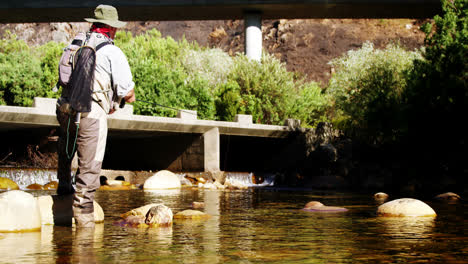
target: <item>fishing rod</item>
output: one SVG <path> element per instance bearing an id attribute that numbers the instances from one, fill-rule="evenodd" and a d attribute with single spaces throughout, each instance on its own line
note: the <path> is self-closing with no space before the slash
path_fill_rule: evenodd
<path id="1" fill-rule="evenodd" d="M 136 99 L 136 102 L 141 102 L 149 104 L 156 106 L 157 106 L 170 109 L 172 110 L 179 111 L 190 114 L 196 115 L 198 114 L 189 111 L 176 108 L 167 106 L 153 102 L 143 100 L 139 99 Z M 122 108 L 124 107 L 126 102 L 124 101 L 126 100 L 122 99 L 120 104 L 119 107 Z"/>

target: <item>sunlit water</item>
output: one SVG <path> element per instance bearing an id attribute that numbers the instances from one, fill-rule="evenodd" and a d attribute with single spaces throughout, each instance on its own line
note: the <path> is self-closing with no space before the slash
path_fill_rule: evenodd
<path id="1" fill-rule="evenodd" d="M 206 190 L 195 188 L 185 188 L 175 191 L 150 192 L 141 190 L 123 191 L 97 191 L 96 201 L 103 207 L 106 216 L 104 224 L 98 224 L 93 232 L 67 227 L 44 226 L 41 232 L 0 234 L 0 263 L 219 263 L 453 263 L 467 263 L 468 256 L 467 231 L 467 205 L 463 203 L 450 204 L 426 201 L 439 215 L 435 218 L 381 218 L 374 215 L 378 204 L 373 201 L 371 194 L 362 194 L 283 189 L 267 187 L 235 191 Z M 123 212 L 150 203 L 163 203 L 172 209 L 174 213 L 190 208 L 192 201 L 205 202 L 205 208 L 201 210 L 213 216 L 209 220 L 187 221 L 175 221 L 172 228 L 156 229 L 144 229 L 121 227 L 114 224 Z M 300 210 L 308 201 L 317 200 L 327 205 L 348 207 L 349 212 L 331 213 L 304 212 Z M 36 196 L 53 194 L 53 191 L 27 191 Z"/>

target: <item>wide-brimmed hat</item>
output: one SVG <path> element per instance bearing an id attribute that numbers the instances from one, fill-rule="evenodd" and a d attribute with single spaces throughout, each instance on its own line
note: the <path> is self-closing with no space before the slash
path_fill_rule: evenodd
<path id="1" fill-rule="evenodd" d="M 121 21 L 118 20 L 118 13 L 116 8 L 112 6 L 108 5 L 100 5 L 98 6 L 97 6 L 94 12 L 95 16 L 95 18 L 85 18 L 86 21 L 91 22 L 96 22 L 106 24 L 112 27 L 116 28 L 120 28 L 125 26 L 127 22 Z"/>

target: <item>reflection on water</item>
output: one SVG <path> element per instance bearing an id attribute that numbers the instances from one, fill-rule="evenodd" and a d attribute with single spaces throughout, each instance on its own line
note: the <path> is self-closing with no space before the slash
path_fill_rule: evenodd
<path id="1" fill-rule="evenodd" d="M 384 217 L 378 219 L 381 224 L 382 230 L 382 235 L 397 240 L 406 239 L 410 242 L 415 242 L 419 239 L 429 238 L 433 232 L 435 221 L 435 217 Z"/>
<path id="2" fill-rule="evenodd" d="M 185 188 L 177 191 L 145 191 L 141 190 L 123 191 L 98 191 L 96 198 L 106 214 L 105 222 L 90 230 L 83 230 L 66 227 L 43 226 L 42 232 L 0 234 L 0 263 L 203 263 L 418 263 L 465 263 L 467 256 L 467 207 L 464 203 L 452 204 L 431 204 L 438 214 L 437 218 L 382 218 L 375 215 L 377 206 L 370 195 L 365 196 L 349 193 L 298 191 L 271 189 L 253 189 L 238 191 L 203 190 L 195 188 Z M 157 229 L 145 229 L 122 227 L 114 224 L 122 213 L 149 203 L 162 203 L 170 207 L 174 213 L 190 208 L 192 201 L 204 202 L 205 207 L 201 210 L 213 216 L 207 220 L 188 221 L 177 219 L 172 227 Z M 350 211 L 339 213 L 322 213 L 306 212 L 299 210 L 310 200 L 319 200 L 327 205 L 347 207 Z M 30 191 L 37 196 L 51 193 L 45 191 Z"/>

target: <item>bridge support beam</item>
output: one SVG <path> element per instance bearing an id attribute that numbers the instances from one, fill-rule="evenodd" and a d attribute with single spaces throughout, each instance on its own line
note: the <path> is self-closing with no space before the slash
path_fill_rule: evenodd
<path id="1" fill-rule="evenodd" d="M 245 53 L 248 58 L 253 60 L 260 61 L 262 53 L 262 28 L 261 30 L 262 21 L 261 12 L 246 12 L 244 16 L 245 34 Z"/>
<path id="2" fill-rule="evenodd" d="M 203 134 L 204 142 L 204 170 L 208 172 L 209 171 L 211 172 L 220 171 L 220 136 L 219 129 L 220 128 L 216 127 L 211 129 Z"/>

